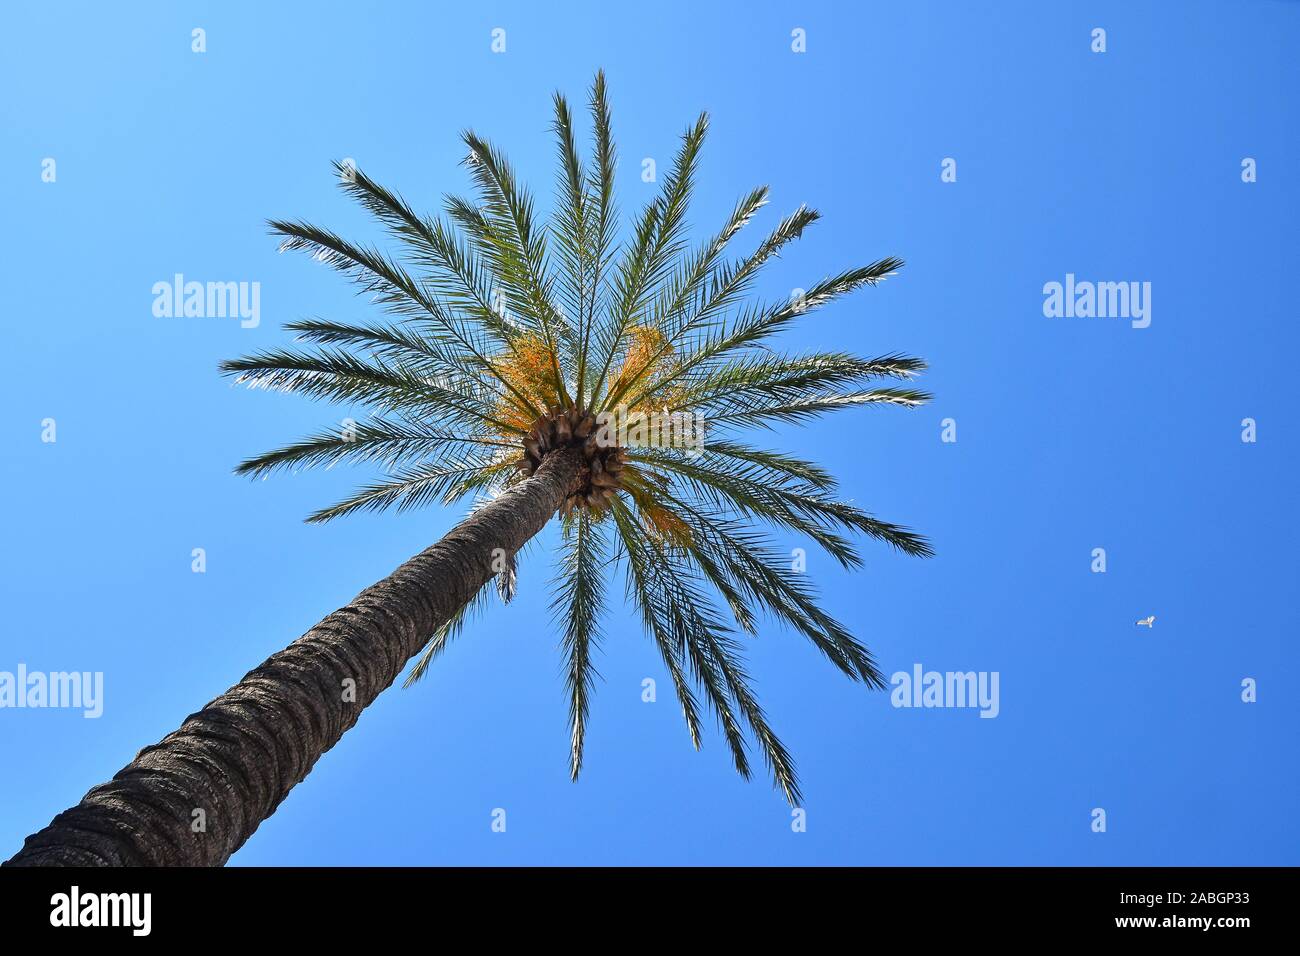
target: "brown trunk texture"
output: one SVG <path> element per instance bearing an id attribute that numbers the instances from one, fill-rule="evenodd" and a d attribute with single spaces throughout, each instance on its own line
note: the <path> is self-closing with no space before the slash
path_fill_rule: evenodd
<path id="1" fill-rule="evenodd" d="M 580 454 L 568 447 L 549 454 L 534 476 L 471 515 L 434 545 L 415 556 L 260 665 L 158 743 L 142 750 L 126 767 L 28 839 L 6 866 L 222 865 L 244 843 L 381 692 L 388 687 L 433 634 L 492 577 L 495 548 L 512 555 L 542 529 L 564 499 L 580 467 Z"/>

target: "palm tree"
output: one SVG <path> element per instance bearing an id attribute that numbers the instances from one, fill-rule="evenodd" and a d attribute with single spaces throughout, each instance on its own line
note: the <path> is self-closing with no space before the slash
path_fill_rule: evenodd
<path id="1" fill-rule="evenodd" d="M 804 636 L 849 678 L 880 689 L 885 683 L 869 651 L 818 605 L 814 592 L 754 523 L 803 534 L 849 569 L 862 562 L 846 533 L 864 533 L 913 556 L 932 553 L 923 538 L 836 498 L 834 478 L 816 464 L 744 442 L 744 431 L 860 405 L 919 405 L 927 394 L 880 380 L 909 380 L 925 367 L 919 359 L 892 355 L 866 359 L 839 352 L 790 354 L 771 347 L 775 335 L 823 304 L 892 275 L 903 263 L 891 257 L 823 279 L 793 301 L 747 301 L 758 272 L 819 216 L 806 206 L 792 212 L 746 256 L 724 258 L 726 246 L 768 201 L 766 187 L 743 195 L 720 231 L 692 252 L 685 217 L 708 117 L 702 115 L 685 132 L 661 192 L 619 238 L 613 190 L 616 162 L 603 74 L 589 91 L 595 154 L 588 166 L 578 156 L 570 105 L 556 94 L 553 125 L 558 141 L 558 197 L 548 225 L 539 227 L 532 199 L 497 148 L 470 132 L 463 134 L 476 199 L 449 197 L 441 217 L 424 216 L 353 166 L 338 166 L 342 186 L 392 234 L 397 252 L 365 247 L 303 221 L 271 221 L 283 250 L 303 250 L 354 279 L 391 317 L 368 325 L 306 319 L 287 326 L 309 345 L 227 361 L 221 369 L 244 384 L 365 405 L 372 416 L 246 461 L 236 471 L 249 476 L 343 461 L 378 463 L 388 476 L 307 519 L 320 522 L 355 512 L 477 499 L 472 511 L 455 529 L 274 655 L 26 842 L 12 864 L 223 864 L 417 654 L 408 682 L 417 679 L 462 626 L 467 610 L 495 588 L 506 601 L 514 590 L 516 553 L 556 515 L 560 518 L 559 571 L 552 608 L 563 633 L 573 778 L 579 775 L 608 577 L 621 566 L 629 595 L 671 678 L 693 744 L 701 745 L 701 695 L 721 727 L 738 773 L 750 776 L 747 730 L 787 800 L 800 801 L 795 768 L 752 691 L 736 634 L 755 632 L 764 613 Z"/>

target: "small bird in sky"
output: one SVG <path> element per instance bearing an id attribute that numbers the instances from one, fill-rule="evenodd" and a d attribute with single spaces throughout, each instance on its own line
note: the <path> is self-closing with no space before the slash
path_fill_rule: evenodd
<path id="1" fill-rule="evenodd" d="M 1155 615 L 1151 615 L 1143 619 L 1136 621 L 1136 626 L 1144 626 L 1152 628 L 1155 620 Z"/>

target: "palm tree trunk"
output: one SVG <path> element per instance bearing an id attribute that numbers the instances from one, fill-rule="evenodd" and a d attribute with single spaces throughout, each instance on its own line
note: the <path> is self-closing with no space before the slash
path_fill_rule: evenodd
<path id="1" fill-rule="evenodd" d="M 156 744 L 146 748 L 111 780 L 92 789 L 79 804 L 57 815 L 48 827 L 28 837 L 22 849 L 4 865 L 223 865 L 384 689 L 390 685 L 438 627 L 485 585 L 492 576 L 494 549 L 514 555 L 556 512 L 578 471 L 581 456 L 571 447 L 549 454 L 534 476 L 470 516 L 438 542 L 411 559 L 270 658 Z"/>

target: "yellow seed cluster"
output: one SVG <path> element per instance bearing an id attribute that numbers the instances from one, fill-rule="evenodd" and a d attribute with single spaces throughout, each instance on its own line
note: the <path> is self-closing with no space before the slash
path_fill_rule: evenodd
<path id="1" fill-rule="evenodd" d="M 548 408 L 555 404 L 554 378 L 558 361 L 542 337 L 534 333 L 525 333 L 515 338 L 511 348 L 493 356 L 492 363 L 498 376 L 508 387 L 498 403 L 496 414 L 501 421 L 524 430 L 531 426 L 536 414 L 522 407 L 519 395 L 525 396 L 538 408 Z M 639 380 L 628 391 L 637 393 L 655 381 L 670 362 L 674 351 L 671 347 L 665 348 L 665 338 L 661 330 L 650 324 L 640 324 L 629 328 L 627 335 L 628 343 L 620 369 L 607 380 L 607 394 L 613 394 L 635 377 Z M 651 396 L 629 411 L 659 411 L 667 407 L 674 407 L 680 392 L 674 387 Z"/>
<path id="2" fill-rule="evenodd" d="M 671 346 L 656 362 L 656 357 L 664 347 L 665 337 L 657 327 L 646 324 L 632 326 L 628 333 L 629 342 L 622 367 L 618 374 L 609 380 L 609 393 L 614 394 L 626 381 L 635 376 L 641 376 L 642 385 L 656 373 L 652 364 L 657 365 L 664 363 L 672 353 Z M 649 368 L 649 375 L 641 374 Z"/>
<path id="3" fill-rule="evenodd" d="M 540 335 L 528 333 L 515 338 L 513 349 L 497 356 L 493 363 L 499 377 L 509 388 L 501 398 L 497 411 L 498 419 L 526 430 L 532 423 L 536 415 L 523 408 L 515 393 L 527 396 L 539 408 L 545 408 L 555 403 L 555 395 L 550 383 L 554 382 L 555 356 Z"/>
<path id="4" fill-rule="evenodd" d="M 690 529 L 684 520 L 669 510 L 658 505 L 640 504 L 638 508 L 643 525 L 650 534 L 662 542 L 680 548 L 684 548 L 690 545 L 692 539 Z"/>
<path id="5" fill-rule="evenodd" d="M 510 349 L 493 356 L 492 363 L 498 376 L 508 387 L 498 403 L 496 414 L 501 421 L 534 435 L 538 423 L 554 425 L 559 414 L 554 387 L 556 357 L 540 335 L 526 332 L 515 339 Z M 628 329 L 628 342 L 620 368 L 607 382 L 607 395 L 613 395 L 626 385 L 629 392 L 617 401 L 634 397 L 659 378 L 672 360 L 674 350 L 667 346 L 662 331 L 650 324 L 640 324 Z M 685 548 L 690 546 L 692 537 L 689 525 L 670 509 L 656 503 L 653 488 L 664 480 L 661 476 L 628 466 L 628 472 L 638 476 L 639 489 L 628 489 L 640 523 L 650 536 L 668 547 Z M 656 412 L 675 407 L 682 392 L 671 386 L 648 397 L 627 412 Z M 533 411 L 521 407 L 520 394 L 548 413 L 540 421 Z M 580 480 L 589 482 L 591 472 L 584 468 Z M 592 509 L 592 517 L 599 519 L 602 509 Z M 525 457 L 518 464 L 533 461 Z"/>

